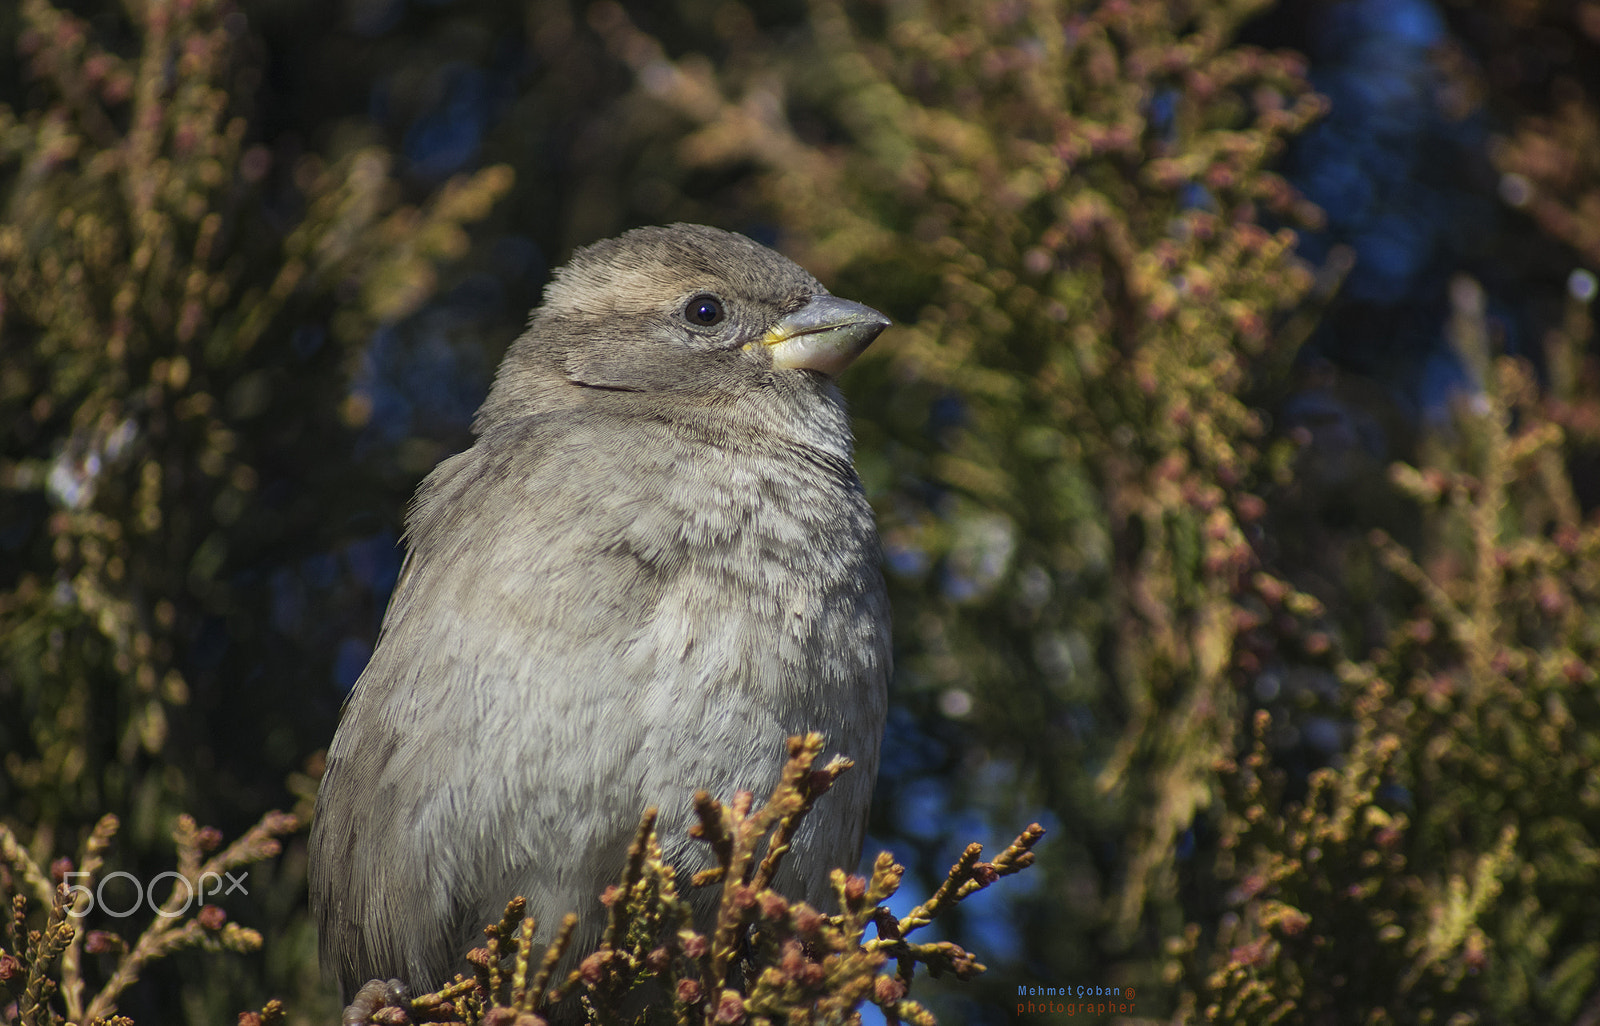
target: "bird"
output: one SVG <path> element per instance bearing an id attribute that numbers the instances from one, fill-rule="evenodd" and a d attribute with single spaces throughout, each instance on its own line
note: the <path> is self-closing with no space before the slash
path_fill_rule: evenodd
<path id="1" fill-rule="evenodd" d="M 421 483 L 406 516 L 405 556 L 369 662 L 348 697 L 329 748 L 309 844 L 309 887 L 322 964 L 348 1001 L 367 981 L 393 980 L 420 994 L 447 984 L 513 896 L 522 895 L 545 940 L 568 911 L 578 914 L 573 951 L 592 949 L 604 929 L 603 889 L 617 881 L 644 809 L 656 806 L 663 855 L 683 876 L 713 864 L 708 847 L 687 837 L 697 789 L 726 801 L 740 790 L 766 795 L 778 780 L 789 736 L 816 731 L 854 764 L 803 822 L 773 886 L 822 910 L 832 906 L 829 872 L 859 860 L 886 717 L 891 658 L 890 614 L 874 517 L 854 466 L 850 418 L 835 379 L 891 322 L 873 308 L 834 296 L 798 264 L 739 233 L 683 223 L 635 229 L 578 250 L 553 276 L 525 331 L 509 348 L 473 424 L 471 447 L 442 461 Z M 716 899 L 703 887 L 696 911 L 704 919 Z"/>

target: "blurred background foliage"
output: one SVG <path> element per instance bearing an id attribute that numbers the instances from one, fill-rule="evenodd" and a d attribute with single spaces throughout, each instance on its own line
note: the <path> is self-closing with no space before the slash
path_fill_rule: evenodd
<path id="1" fill-rule="evenodd" d="M 982 893 L 937 926 L 991 966 L 977 982 L 917 993 L 947 1022 L 1021 1021 L 1018 986 L 1131 987 L 1141 1021 L 1600 1022 L 1600 707 L 1594 668 L 1600 637 L 1600 379 L 1590 321 L 1600 243 L 1600 5 L 1576 0 L 1075 0 L 988 3 L 485 0 L 20 0 L 0 18 L 0 815 L 41 866 L 81 847 L 104 812 L 123 820 L 106 864 L 150 877 L 166 868 L 179 812 L 236 836 L 273 807 L 306 812 L 341 699 L 364 665 L 395 573 L 404 502 L 433 462 L 466 444 L 468 420 L 547 274 L 573 247 L 637 224 L 693 219 L 744 231 L 793 255 L 838 292 L 885 309 L 898 323 L 848 375 L 863 478 L 880 517 L 896 614 L 897 681 L 869 853 L 888 846 L 910 870 L 900 900 L 923 900 L 969 839 L 1000 846 L 1034 818 L 1050 828 L 1037 869 Z M 224 906 L 266 942 L 240 957 L 185 952 L 146 967 L 119 1007 L 144 1022 L 216 1022 L 278 995 L 296 1023 L 333 1021 L 304 908 L 304 842 L 292 837 Z M 84 954 L 84 976 L 110 972 L 109 955 Z"/>

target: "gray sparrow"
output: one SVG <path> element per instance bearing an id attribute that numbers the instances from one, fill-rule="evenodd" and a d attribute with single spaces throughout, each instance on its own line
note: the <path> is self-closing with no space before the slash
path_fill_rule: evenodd
<path id="1" fill-rule="evenodd" d="M 788 736 L 816 730 L 854 764 L 804 821 L 774 886 L 827 910 L 831 869 L 853 869 L 860 853 L 886 713 L 891 630 L 874 521 L 852 462 L 852 433 L 834 377 L 890 323 L 877 311 L 833 296 L 797 264 L 741 235 L 684 223 L 632 231 L 581 250 L 555 275 L 524 333 L 513 343 L 473 424 L 474 445 L 441 463 L 421 484 L 407 517 L 405 561 L 370 662 L 350 695 L 331 746 L 310 841 L 310 891 L 324 966 L 349 998 L 367 979 L 399 979 L 419 994 L 446 983 L 513 895 L 524 895 L 545 939 L 568 911 L 578 913 L 577 951 L 597 944 L 606 917 L 598 896 L 617 879 L 644 808 L 656 805 L 663 852 L 682 875 L 712 864 L 707 846 L 686 837 L 698 788 L 726 801 L 739 789 L 764 797 L 777 780 Z"/>

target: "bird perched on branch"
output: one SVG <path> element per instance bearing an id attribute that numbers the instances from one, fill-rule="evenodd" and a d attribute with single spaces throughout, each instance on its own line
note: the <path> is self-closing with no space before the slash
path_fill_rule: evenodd
<path id="1" fill-rule="evenodd" d="M 742 236 L 698 225 L 638 229 L 579 251 L 551 282 L 525 333 L 511 346 L 474 424 L 474 446 L 440 464 L 420 486 L 407 520 L 407 555 L 371 661 L 352 692 L 331 747 L 311 838 L 311 894 L 324 964 L 349 998 L 367 979 L 401 979 L 417 994 L 445 983 L 513 895 L 523 894 L 545 937 L 569 910 L 579 913 L 578 951 L 597 943 L 604 921 L 599 894 L 617 878 L 644 808 L 657 804 L 667 860 L 690 873 L 710 864 L 708 851 L 685 837 L 697 788 L 726 800 L 739 788 L 766 795 L 783 765 L 787 736 L 817 730 L 855 764 L 803 823 L 775 887 L 819 906 L 829 906 L 828 872 L 858 861 L 885 718 L 890 622 L 873 519 L 853 466 L 850 424 L 834 379 L 890 322 L 868 307 L 834 297 L 800 266 Z"/>

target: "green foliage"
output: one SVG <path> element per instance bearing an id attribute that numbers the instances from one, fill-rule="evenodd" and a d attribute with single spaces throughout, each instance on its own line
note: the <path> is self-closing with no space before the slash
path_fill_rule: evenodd
<path id="1" fill-rule="evenodd" d="M 293 171 L 303 218 L 285 233 L 272 233 L 251 204 L 272 160 L 267 150 L 244 145 L 248 122 L 230 110 L 231 28 L 221 5 L 148 3 L 136 7 L 137 56 L 122 58 L 94 39 L 88 24 L 39 0 L 22 8 L 31 73 L 54 93 L 51 101 L 21 115 L 0 108 L 0 152 L 12 165 L 0 251 L 5 366 L 0 392 L 7 442 L 0 470 L 12 516 L 33 531 L 0 599 L 5 661 L 0 690 L 23 714 L 6 720 L 7 792 L 20 815 L 42 822 L 129 799 L 139 786 L 138 756 L 169 757 L 169 718 L 190 693 L 174 651 L 202 616 L 236 609 L 227 571 L 247 559 L 235 541 L 266 545 L 305 524 L 254 499 L 262 462 L 338 435 L 363 412 L 343 402 L 348 355 L 376 323 L 415 308 L 431 289 L 433 264 L 465 249 L 464 222 L 481 217 L 510 179 L 499 167 L 446 187 L 422 209 L 398 205 L 384 152 L 362 149 L 329 165 L 308 156 Z M 288 357 L 290 327 L 328 306 L 333 292 L 342 292 L 329 354 L 296 368 Z M 285 432 L 263 430 L 277 416 L 291 423 Z M 319 411 L 319 422 L 293 424 L 308 409 Z"/>
<path id="2" fill-rule="evenodd" d="M 306 691 L 276 689 L 281 707 L 254 723 L 247 755 L 217 738 L 193 709 L 248 708 L 271 694 L 194 657 L 206 631 L 247 639 L 259 632 L 266 597 L 246 577 L 267 555 L 312 551 L 343 481 L 362 482 L 321 457 L 342 453 L 367 411 L 348 397 L 348 372 L 374 326 L 415 310 L 434 288 L 435 266 L 466 250 L 465 224 L 483 217 L 512 180 L 502 166 L 448 183 L 421 205 L 402 204 L 386 152 L 374 146 L 276 168 L 274 151 L 253 141 L 247 97 L 260 76 L 249 62 L 242 15 L 225 2 L 149 0 L 89 20 L 42 0 L 25 0 L 15 11 L 29 106 L 0 109 L 0 510 L 6 549 L 0 564 L 1 809 L 39 857 L 89 831 L 108 809 L 121 813 L 136 856 L 148 859 L 179 810 L 204 805 L 232 819 L 258 816 L 261 804 L 242 811 L 216 779 L 216 766 L 248 761 L 271 777 L 251 782 L 251 801 L 281 800 L 283 775 L 312 749 L 298 740 L 285 758 L 270 747 L 272 725 L 302 720 Z"/>
<path id="3" fill-rule="evenodd" d="M 134 824 L 145 837 L 182 802 L 157 763 L 184 766 L 183 746 L 172 746 L 172 720 L 192 692 L 179 655 L 206 617 L 237 617 L 243 604 L 230 577 L 262 552 L 308 530 L 316 508 L 285 509 L 256 495 L 265 464 L 304 458 L 360 421 L 364 411 L 344 398 L 352 355 L 376 323 L 414 309 L 433 287 L 433 265 L 466 249 L 462 223 L 482 217 L 511 179 L 502 167 L 448 185 L 421 208 L 399 205 L 382 150 L 360 149 L 329 164 L 310 156 L 294 166 L 287 196 L 304 214 L 284 232 L 270 230 L 259 205 L 272 155 L 245 142 L 249 124 L 230 96 L 237 16 L 218 3 L 146 3 L 122 26 L 139 48 L 126 58 L 97 39 L 89 24 L 41 0 L 28 0 L 21 9 L 30 73 L 51 99 L 20 114 L 0 107 L 0 159 L 11 165 L 0 237 L 0 342 L 6 355 L 0 388 L 8 530 L 26 532 L 19 559 L 0 584 L 0 695 L 17 712 L 0 729 L 8 759 L 0 792 L 24 821 L 87 825 L 97 808 L 140 806 L 152 813 Z M 309 359 L 295 361 L 289 335 L 298 324 L 331 313 L 332 344 Z"/>
<path id="4" fill-rule="evenodd" d="M 1364 660 L 1342 666 L 1355 737 L 1340 767 L 1315 771 L 1305 800 L 1286 803 L 1265 742 L 1266 713 L 1260 715 L 1256 748 L 1234 773 L 1220 878 L 1233 881 L 1240 911 L 1216 938 L 1219 956 L 1196 982 L 1199 1006 L 1210 1022 L 1264 1022 L 1337 1013 L 1349 1022 L 1574 1021 L 1591 996 L 1600 947 L 1594 926 L 1600 913 L 1600 793 L 1594 788 L 1600 733 L 1595 670 L 1600 640 L 1600 524 L 1580 513 L 1564 465 L 1576 449 L 1559 420 L 1574 420 L 1572 406 L 1538 396 L 1526 366 L 1505 360 L 1497 365 L 1486 409 L 1462 411 L 1454 438 L 1423 466 L 1395 465 L 1393 484 L 1425 511 L 1424 545 L 1415 552 L 1374 531 L 1371 552 L 1406 585 L 1412 604 L 1398 611 L 1386 643 Z"/>
<path id="5" fill-rule="evenodd" d="M 173 837 L 177 850 L 177 866 L 156 879 L 172 877 L 171 888 L 158 906 L 152 893 L 149 900 L 154 918 L 134 942 L 112 930 L 85 931 L 85 919 L 96 914 L 95 900 L 105 894 L 104 858 L 120 825 L 115 816 L 105 815 L 87 837 L 76 861 L 63 858 L 51 864 L 49 880 L 7 827 L 0 823 L 0 863 L 9 871 L 11 886 L 0 891 L 9 894 L 11 910 L 4 945 L 0 947 L 0 987 L 11 992 L 15 1017 L 5 1021 L 23 1026 L 60 1026 L 65 1022 L 126 1026 L 133 1021 L 117 1014 L 118 1001 L 146 966 L 185 948 L 246 953 L 262 947 L 261 933 L 229 921 L 221 907 L 206 902 L 206 896 L 222 893 L 221 881 L 280 852 L 279 838 L 299 828 L 295 816 L 271 812 L 241 838 L 208 859 L 205 854 L 219 846 L 223 835 L 214 828 L 200 828 L 187 816 L 179 817 Z M 115 958 L 99 989 L 90 996 L 83 965 L 109 955 Z M 49 911 L 42 928 L 29 929 L 29 898 Z"/>

